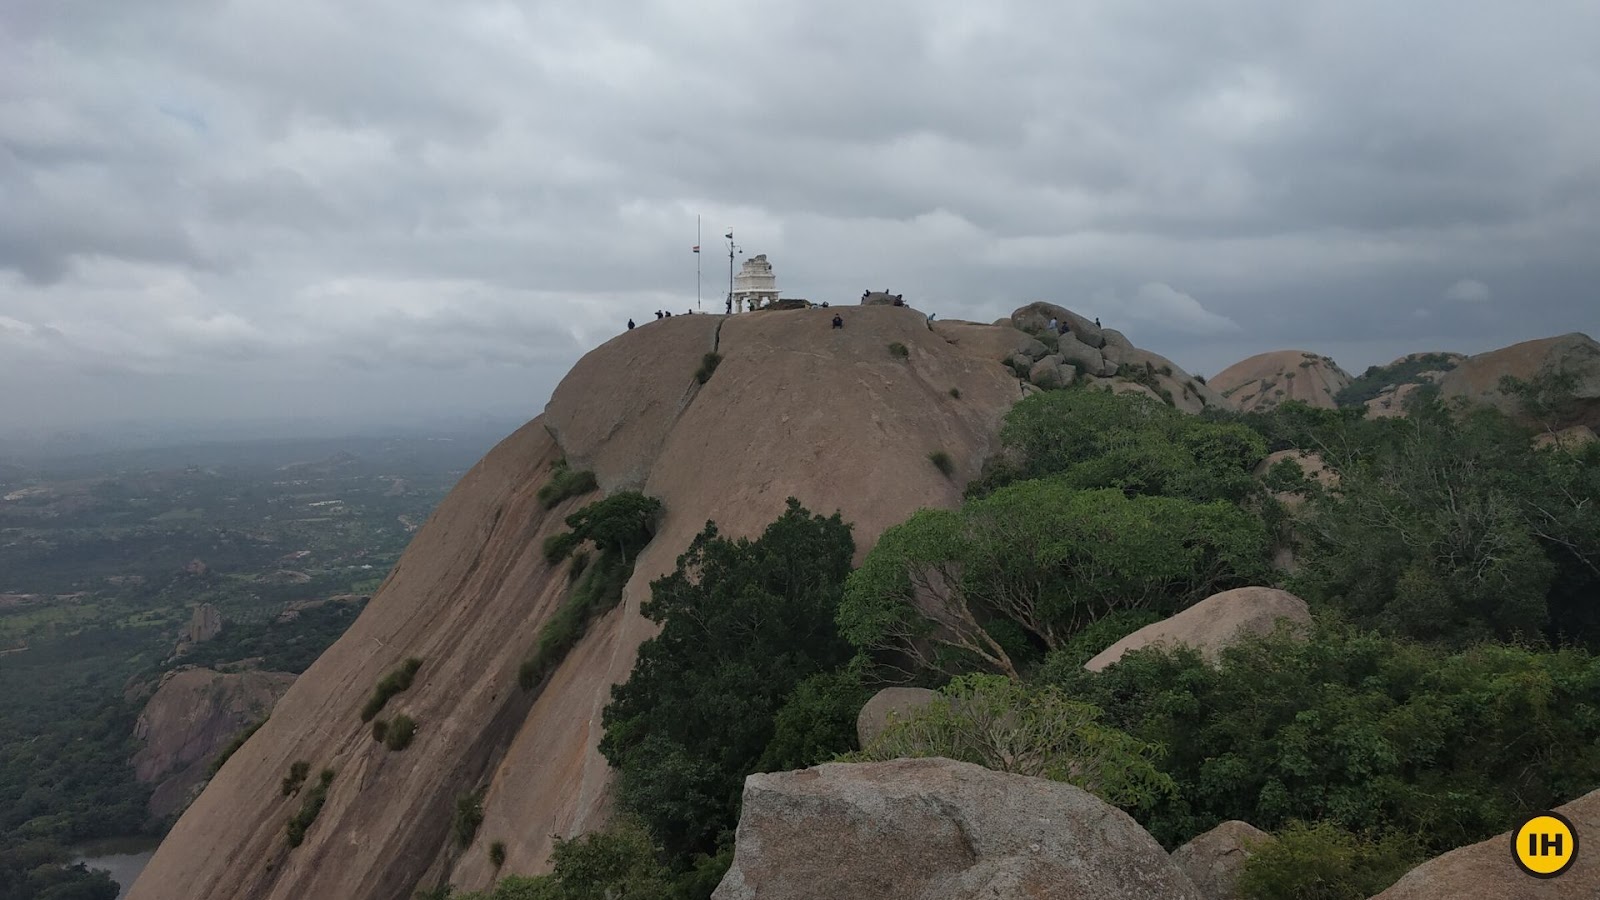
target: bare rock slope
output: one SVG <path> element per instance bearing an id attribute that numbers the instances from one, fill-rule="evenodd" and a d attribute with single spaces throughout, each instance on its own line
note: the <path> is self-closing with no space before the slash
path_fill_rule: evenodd
<path id="1" fill-rule="evenodd" d="M 1350 384 L 1352 377 L 1328 357 L 1302 350 L 1284 350 L 1259 354 L 1233 364 L 1210 379 L 1209 386 L 1223 395 L 1233 407 L 1242 411 L 1267 411 L 1287 401 L 1299 401 L 1315 407 L 1332 409 L 1337 405 L 1334 398 L 1339 391 Z"/>
<path id="2" fill-rule="evenodd" d="M 296 677 L 287 673 L 253 671 L 225 674 L 200 667 L 179 671 L 164 679 L 141 713 L 135 725 L 135 738 L 143 743 L 132 759 L 138 781 L 155 785 L 148 807 L 152 816 L 161 820 L 181 810 L 191 792 L 205 780 L 213 760 L 239 733 L 265 718 Z"/>
<path id="3" fill-rule="evenodd" d="M 608 811 L 610 772 L 596 749 L 610 686 L 628 677 L 637 647 L 653 630 L 638 612 L 651 580 L 665 573 L 708 519 L 732 536 L 754 535 L 780 514 L 789 495 L 818 512 L 840 511 L 853 526 L 861 555 L 884 529 L 924 506 L 952 506 L 996 446 L 999 421 L 1021 394 L 1015 376 L 989 351 L 998 341 L 947 338 L 912 308 L 862 307 L 665 318 L 620 335 L 585 356 L 553 394 L 545 414 L 502 442 L 468 473 L 434 513 L 350 630 L 293 685 L 265 724 L 224 766 L 176 825 L 130 894 L 132 900 L 337 897 L 355 900 L 400 897 L 444 880 L 470 890 L 492 883 L 487 844 L 504 842 L 507 872 L 542 871 L 553 835 L 570 836 L 602 826 Z M 547 512 L 535 496 L 562 456 L 575 468 L 593 468 L 604 492 L 630 486 L 662 499 L 666 512 L 658 534 L 640 558 L 621 605 L 592 626 L 536 696 L 517 687 L 517 668 L 568 589 L 566 562 L 551 568 L 540 549 L 573 510 L 600 495 L 570 499 Z M 410 656 L 423 660 L 412 687 L 389 702 L 384 714 L 406 713 L 419 723 L 414 743 L 398 753 L 374 741 L 358 713 L 379 680 Z M 320 813 L 297 848 L 287 847 L 284 827 L 303 800 L 282 795 L 279 784 L 297 760 L 335 773 Z M 448 834 L 457 796 L 484 789 L 484 820 L 471 847 L 457 851 Z M 955 469 L 948 479 L 927 458 L 936 449 L 949 454 Z M 709 351 L 721 361 L 704 385 L 693 377 Z M 829 327 L 834 312 L 844 315 L 845 328 Z"/>
<path id="4" fill-rule="evenodd" d="M 1529 423 L 1560 429 L 1571 426 L 1600 427 L 1600 344 L 1585 334 L 1571 333 L 1565 335 L 1524 342 L 1467 358 L 1437 379 L 1443 398 L 1464 397 L 1471 401 L 1493 406 L 1513 415 L 1520 415 L 1521 409 L 1515 398 L 1507 396 L 1500 386 L 1502 376 L 1510 376 L 1525 382 L 1544 376 L 1554 375 L 1568 378 L 1576 403 L 1552 420 Z"/>

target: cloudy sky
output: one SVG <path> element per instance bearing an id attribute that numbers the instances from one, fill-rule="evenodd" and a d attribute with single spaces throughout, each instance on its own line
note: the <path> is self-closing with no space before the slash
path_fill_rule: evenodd
<path id="1" fill-rule="evenodd" d="M 0 3 L 0 427 L 46 428 L 131 417 L 338 416 L 364 422 L 447 412 L 537 413 L 572 360 L 634 318 L 695 304 L 695 216 L 703 215 L 707 297 L 726 289 L 725 229 L 734 228 L 745 253 L 769 253 L 786 294 L 848 302 L 866 288 L 894 290 L 944 318 L 993 319 L 1035 298 L 1064 303 L 1203 374 L 1262 349 L 1315 348 L 1355 370 L 1414 349 L 1482 350 L 1527 338 L 1600 326 L 1600 5 L 1590 0 L 1304 0 L 1006 2 L 1002 0 L 506 2 L 395 0 L 5 0 Z"/>

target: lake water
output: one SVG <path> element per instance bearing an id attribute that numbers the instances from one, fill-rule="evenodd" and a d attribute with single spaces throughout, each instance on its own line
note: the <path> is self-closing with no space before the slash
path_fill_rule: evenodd
<path id="1" fill-rule="evenodd" d="M 119 898 L 125 897 L 136 879 L 151 859 L 159 841 L 145 838 L 131 838 L 82 848 L 74 855 L 74 862 L 82 862 L 91 869 L 106 869 L 120 886 Z"/>

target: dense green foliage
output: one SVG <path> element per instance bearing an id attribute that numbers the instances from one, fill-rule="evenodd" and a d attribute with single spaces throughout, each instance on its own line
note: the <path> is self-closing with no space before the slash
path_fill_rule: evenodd
<path id="1" fill-rule="evenodd" d="M 592 471 L 572 469 L 564 458 L 557 461 L 553 466 L 549 481 L 540 488 L 537 495 L 542 505 L 547 509 L 551 509 L 567 499 L 589 493 L 598 489 L 598 484 Z"/>
<path id="2" fill-rule="evenodd" d="M 1204 502 L 1219 500 L 1243 504 L 1258 490 L 1250 471 L 1267 454 L 1263 436 L 1242 424 L 1190 416 L 1147 398 L 1077 388 L 1034 395 L 1018 403 L 1007 416 L 1001 435 L 1008 452 L 968 489 L 971 496 L 981 496 L 1016 481 L 1054 476 L 1080 489 L 1115 488 L 1131 495 L 1168 496 Z"/>
<path id="3" fill-rule="evenodd" d="M 361 711 L 362 722 L 370 722 L 387 704 L 395 696 L 409 689 L 422 665 L 422 660 L 413 657 L 406 660 L 398 667 L 386 675 L 376 686 L 373 693 Z"/>
<path id="4" fill-rule="evenodd" d="M 943 690 L 941 699 L 893 723 L 863 750 L 841 757 L 842 761 L 883 761 L 908 757 L 941 757 L 977 764 L 995 770 L 1071 783 L 1123 808 L 1147 808 L 1176 793 L 1174 781 L 1153 764 L 1160 749 L 1103 724 L 1101 709 L 1069 698 L 1054 686 L 1030 687 L 998 675 L 971 675 L 954 678 Z"/>
<path id="5" fill-rule="evenodd" d="M 1386 388 L 1390 386 L 1416 382 L 1422 373 L 1432 371 L 1446 371 L 1454 368 L 1457 364 L 1448 353 L 1424 353 L 1415 355 L 1384 366 L 1370 366 L 1365 372 L 1335 394 L 1334 400 L 1341 407 L 1360 406 L 1375 398 Z"/>
<path id="6" fill-rule="evenodd" d="M 924 510 L 884 533 L 859 570 L 851 575 L 839 618 L 842 633 L 861 650 L 897 652 L 919 669 L 953 674 L 979 666 L 1018 678 L 1025 663 L 1056 647 L 1096 620 L 1117 611 L 1147 609 L 1167 615 L 1215 591 L 1260 578 L 1266 571 L 1266 535 L 1260 521 L 1223 500 L 1203 503 L 1178 497 L 1130 496 L 1118 489 L 1082 490 L 1059 476 L 1013 484 L 954 510 Z"/>
<path id="7" fill-rule="evenodd" d="M 325 803 L 328 791 L 336 773 L 331 769 L 323 769 L 319 775 L 317 783 L 305 791 L 300 808 L 290 820 L 286 828 L 286 841 L 291 848 L 299 846 L 303 841 L 308 829 L 315 821 Z"/>
<path id="8" fill-rule="evenodd" d="M 1290 585 L 1297 593 L 1343 611 L 1353 621 L 1395 634 L 1462 645 L 1490 638 L 1574 643 L 1600 650 L 1600 607 L 1591 600 L 1600 586 L 1600 510 L 1592 499 L 1600 495 L 1600 445 L 1576 451 L 1533 450 L 1530 433 L 1491 409 L 1456 413 L 1425 393 L 1412 401 L 1407 418 L 1365 421 L 1293 411 L 1261 421 L 1292 418 L 1295 424 L 1283 429 L 1298 446 L 1320 452 L 1340 475 L 1338 490 L 1319 493 L 1306 520 L 1298 528 L 1302 569 Z"/>
<path id="9" fill-rule="evenodd" d="M 1456 652 L 1325 624 L 1304 641 L 1285 635 L 1245 641 L 1225 652 L 1219 669 L 1209 666 L 1194 652 L 1137 651 L 1098 675 L 1074 667 L 1050 668 L 1067 695 L 1105 709 L 1110 723 L 1168 750 L 1160 766 L 1178 783 L 1178 796 L 1139 816 L 1159 840 L 1171 847 L 1228 819 L 1239 819 L 1271 831 L 1293 820 L 1330 821 L 1352 831 L 1396 830 L 1421 835 L 1430 854 L 1476 841 L 1506 829 L 1517 814 L 1558 805 L 1600 785 L 1600 661 L 1581 651 L 1545 652 L 1494 644 Z"/>
<path id="10" fill-rule="evenodd" d="M 702 385 L 708 382 L 722 360 L 722 356 L 715 352 L 707 352 L 702 358 L 701 364 L 695 374 L 696 381 Z"/>
<path id="11" fill-rule="evenodd" d="M 814 675 L 798 683 L 774 716 L 773 735 L 754 770 L 762 772 L 783 771 L 805 768 L 831 760 L 836 754 L 855 747 L 857 714 L 874 692 L 863 684 L 859 666 L 848 666 L 841 669 Z"/>
<path id="12" fill-rule="evenodd" d="M 33 841 L 0 850 L 0 898 L 7 900 L 114 900 L 118 897 L 118 885 L 103 871 L 90 871 L 82 865 L 69 865 L 71 855 L 58 846 L 47 842 Z"/>
<path id="13" fill-rule="evenodd" d="M 599 552 L 594 564 L 574 562 L 574 571 L 582 572 L 569 594 L 541 628 L 533 653 L 523 662 L 519 670 L 519 685 L 527 691 L 536 688 L 560 663 L 585 632 L 592 621 L 619 602 L 639 553 L 652 537 L 662 508 L 659 501 L 635 492 L 622 492 L 587 506 L 567 518 L 571 531 L 546 539 L 545 556 L 550 562 L 557 551 L 562 557 L 584 542 L 592 542 Z"/>
<path id="14" fill-rule="evenodd" d="M 1299 821 L 1291 823 L 1271 841 L 1264 842 L 1245 863 L 1236 887 L 1242 900 L 1364 900 L 1381 892 L 1423 859 L 1416 842 L 1406 835 L 1392 833 L 1376 836 L 1349 832 L 1328 821 L 1311 825 Z"/>
<path id="15" fill-rule="evenodd" d="M 839 517 L 812 516 L 791 498 L 786 512 L 755 540 L 723 538 L 710 522 L 681 557 L 674 572 L 655 581 L 642 613 L 662 626 L 660 634 L 642 646 L 629 681 L 613 689 L 613 700 L 604 713 L 605 734 L 600 748 L 619 771 L 618 800 L 624 808 L 638 815 L 680 870 L 696 852 L 709 854 L 728 841 L 737 817 L 743 778 L 756 769 L 774 735 L 776 715 L 800 683 L 849 660 L 851 649 L 837 635 L 832 621 L 854 550 L 849 528 Z"/>

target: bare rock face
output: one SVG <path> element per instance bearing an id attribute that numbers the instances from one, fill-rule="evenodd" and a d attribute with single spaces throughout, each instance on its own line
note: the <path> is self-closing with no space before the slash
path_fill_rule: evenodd
<path id="1" fill-rule="evenodd" d="M 199 643 L 213 639 L 221 633 L 223 626 L 223 621 L 220 611 L 213 605 L 209 603 L 203 603 L 196 607 L 193 613 L 186 637 L 190 643 Z"/>
<path id="2" fill-rule="evenodd" d="M 1352 377 L 1328 357 L 1307 351 L 1285 350 L 1255 355 L 1230 366 L 1210 379 L 1210 386 L 1227 398 L 1233 407 L 1242 411 L 1266 411 L 1290 400 L 1302 402 L 1314 407 L 1333 409 L 1337 406 L 1333 396 L 1352 382 Z"/>
<path id="3" fill-rule="evenodd" d="M 1223 650 L 1245 635 L 1262 635 L 1270 633 L 1282 618 L 1299 627 L 1311 624 L 1309 610 L 1304 601 L 1285 591 L 1264 587 L 1246 587 L 1218 593 L 1167 619 L 1144 627 L 1122 639 L 1087 662 L 1085 668 L 1096 673 L 1117 662 L 1128 652 L 1154 645 L 1170 646 L 1185 645 L 1200 651 L 1206 659 L 1215 663 Z"/>
<path id="4" fill-rule="evenodd" d="M 1009 320 L 1003 320 L 1000 326 L 971 323 L 957 320 L 935 321 L 932 325 L 933 331 L 947 342 L 968 355 L 998 360 L 1007 360 L 1012 354 L 1020 353 L 1032 360 L 1043 358 L 1049 352 L 1046 346 L 1031 335 L 1010 326 Z"/>
<path id="5" fill-rule="evenodd" d="M 1172 859 L 1197 886 L 1205 900 L 1239 900 L 1236 886 L 1245 861 L 1264 843 L 1274 840 L 1272 836 L 1242 821 L 1232 820 L 1223 823 L 1185 844 L 1172 853 Z"/>
<path id="6" fill-rule="evenodd" d="M 1557 429 L 1581 424 L 1593 428 L 1600 427 L 1600 344 L 1585 334 L 1571 333 L 1555 337 L 1525 342 L 1467 358 L 1437 379 L 1443 399 L 1464 397 L 1473 402 L 1488 404 L 1514 416 L 1521 416 L 1520 404 L 1501 390 L 1500 379 L 1507 375 L 1528 382 L 1541 375 L 1556 374 L 1571 377 L 1576 404 L 1559 422 L 1529 422 Z"/>
<path id="7" fill-rule="evenodd" d="M 265 718 L 296 678 L 292 674 L 254 671 L 226 675 L 205 668 L 192 668 L 169 675 L 151 698 L 136 722 L 134 737 L 144 743 L 132 760 L 139 782 L 157 785 L 148 806 L 152 817 L 164 818 L 180 810 L 188 800 L 192 790 L 204 781 L 213 760 L 240 732 Z"/>
<path id="8" fill-rule="evenodd" d="M 880 690 L 865 704 L 858 715 L 857 732 L 860 747 L 865 747 L 878 737 L 891 723 L 891 719 L 901 719 L 941 697 L 937 692 L 925 688 L 903 687 L 893 687 Z"/>
<path id="9" fill-rule="evenodd" d="M 1571 821 L 1582 843 L 1572 868 L 1557 878 L 1546 880 L 1533 878 L 1516 867 L 1511 858 L 1508 832 L 1478 843 L 1453 850 L 1418 866 L 1372 900 L 1460 900 L 1464 898 L 1514 898 L 1518 900 L 1592 900 L 1600 895 L 1600 857 L 1589 842 L 1600 832 L 1600 791 L 1595 791 L 1556 809 Z"/>
<path id="10" fill-rule="evenodd" d="M 260 731 L 226 763 L 176 824 L 132 890 L 129 900 L 389 900 L 447 880 L 462 891 L 489 887 L 501 871 L 488 860 L 490 843 L 505 843 L 505 873 L 545 871 L 553 836 L 571 837 L 603 827 L 611 809 L 612 773 L 598 747 L 611 686 L 629 677 L 638 646 L 657 630 L 639 611 L 652 581 L 667 573 L 709 519 L 731 537 L 754 537 L 782 512 L 790 495 L 821 515 L 838 511 L 853 524 L 858 556 L 868 553 L 880 533 L 923 507 L 956 507 L 966 483 L 999 448 L 998 426 L 1020 394 L 1016 377 L 976 337 L 953 344 L 912 308 L 851 306 L 731 316 L 685 316 L 648 322 L 593 349 L 558 386 L 546 411 L 474 465 L 433 513 L 351 628 L 298 679 Z M 537 693 L 518 688 L 517 670 L 570 590 L 567 564 L 550 565 L 540 547 L 580 506 L 628 486 L 662 500 L 665 514 L 615 608 L 595 621 Z M 399 754 L 374 741 L 359 711 L 383 676 L 413 655 L 424 662 L 412 687 L 390 703 L 420 723 L 414 743 Z M 338 772 L 319 816 L 300 847 L 287 848 L 283 831 L 297 801 L 280 796 L 278 784 L 297 759 Z M 545 509 L 537 494 L 562 456 L 578 469 L 594 469 L 603 491 Z M 450 833 L 451 810 L 460 794 L 483 788 L 483 823 L 469 848 L 456 848 Z M 930 472 L 926 456 L 937 449 L 952 456 L 952 478 Z M 694 378 L 705 352 L 723 357 L 705 384 Z M 890 342 L 906 346 L 905 358 L 886 352 Z"/>
<path id="11" fill-rule="evenodd" d="M 712 897 L 716 900 L 805 900 L 858 897 L 879 900 L 948 900 L 1073 898 L 1077 900 L 1201 900 L 1200 892 L 1154 840 L 1131 817 L 1072 785 L 1001 773 L 945 759 L 906 759 L 872 764 L 829 764 L 794 772 L 753 775 L 747 778 L 732 867 Z"/>

